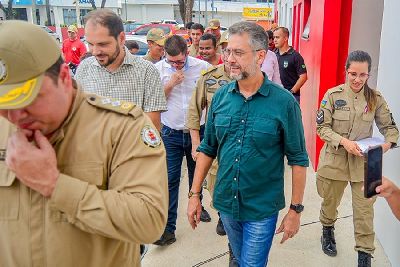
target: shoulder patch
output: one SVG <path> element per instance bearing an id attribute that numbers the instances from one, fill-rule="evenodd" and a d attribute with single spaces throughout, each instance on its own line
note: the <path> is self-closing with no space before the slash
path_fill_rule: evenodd
<path id="1" fill-rule="evenodd" d="M 317 112 L 316 116 L 316 120 L 317 124 L 322 124 L 324 121 L 324 111 L 321 109 L 320 108 Z"/>
<path id="2" fill-rule="evenodd" d="M 117 100 L 112 98 L 103 97 L 93 94 L 91 94 L 86 97 L 87 102 L 92 105 L 99 108 L 111 111 L 125 115 L 129 114 L 136 118 L 140 117 L 142 115 L 143 111 L 133 103 L 126 101 Z"/>
<path id="3" fill-rule="evenodd" d="M 147 125 L 143 127 L 141 131 L 141 137 L 143 142 L 148 146 L 152 148 L 154 148 L 160 146 L 161 142 L 161 139 L 157 131 L 150 126 L 148 125 Z"/>
<path id="4" fill-rule="evenodd" d="M 203 70 L 201 71 L 201 75 L 204 76 L 209 73 L 218 68 L 215 66 L 213 66 L 207 69 L 208 70 Z"/>

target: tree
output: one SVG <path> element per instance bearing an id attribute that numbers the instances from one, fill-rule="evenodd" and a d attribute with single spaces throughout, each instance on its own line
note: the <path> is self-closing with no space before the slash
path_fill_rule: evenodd
<path id="1" fill-rule="evenodd" d="M 13 0 L 8 0 L 8 4 L 7 9 L 0 1 L 0 8 L 5 14 L 7 20 L 14 19 L 15 15 L 13 7 Z"/>
<path id="2" fill-rule="evenodd" d="M 194 0 L 178 0 L 180 13 L 182 19 L 184 23 L 185 24 L 192 21 L 192 13 L 194 2 Z"/>

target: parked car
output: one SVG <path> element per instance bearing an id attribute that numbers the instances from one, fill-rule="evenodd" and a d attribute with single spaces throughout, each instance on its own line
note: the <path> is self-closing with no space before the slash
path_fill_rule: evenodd
<path id="1" fill-rule="evenodd" d="M 137 35 L 146 36 L 148 32 L 150 29 L 155 28 L 159 28 L 163 30 L 166 35 L 178 35 L 182 36 L 186 41 L 190 40 L 186 30 L 179 29 L 178 25 L 172 24 L 151 23 L 149 24 L 145 24 L 139 27 L 132 31 L 132 35 Z"/>
<path id="2" fill-rule="evenodd" d="M 148 48 L 147 39 L 146 41 L 146 36 L 138 35 L 126 35 L 126 41 L 131 40 L 133 40 L 137 42 L 139 46 L 139 50 L 138 51 L 135 55 L 139 56 L 143 56 L 146 55 Z"/>
<path id="3" fill-rule="evenodd" d="M 39 27 L 40 27 L 44 30 L 52 37 L 60 44 L 61 43 L 61 39 L 59 35 L 56 33 L 52 31 L 52 30 L 45 26 L 39 25 Z"/>
<path id="4" fill-rule="evenodd" d="M 168 19 L 164 19 L 160 21 L 162 22 L 160 23 L 165 24 L 173 24 L 178 25 L 178 22 L 176 20 Z"/>
<path id="5" fill-rule="evenodd" d="M 142 25 L 144 24 L 142 23 L 138 23 L 135 21 L 128 21 L 130 22 L 125 22 L 124 25 L 124 30 L 126 34 L 131 34 L 132 31 Z"/>

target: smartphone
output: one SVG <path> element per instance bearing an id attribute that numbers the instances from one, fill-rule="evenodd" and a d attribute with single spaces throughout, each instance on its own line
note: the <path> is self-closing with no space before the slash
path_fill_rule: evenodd
<path id="1" fill-rule="evenodd" d="M 382 146 L 379 145 L 368 149 L 364 156 L 364 197 L 369 198 L 377 194 L 376 191 L 376 187 L 382 184 L 382 163 L 383 151 Z"/>

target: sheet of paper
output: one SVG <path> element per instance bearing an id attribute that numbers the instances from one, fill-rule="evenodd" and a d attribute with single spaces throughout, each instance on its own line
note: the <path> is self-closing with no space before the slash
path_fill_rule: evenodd
<path id="1" fill-rule="evenodd" d="M 384 144 L 384 138 L 380 136 L 378 137 L 372 137 L 359 140 L 355 141 L 358 145 L 364 154 L 368 149 L 370 147 L 371 147 Z"/>

